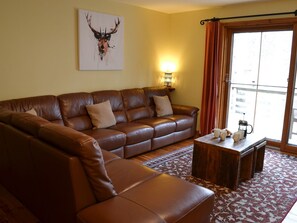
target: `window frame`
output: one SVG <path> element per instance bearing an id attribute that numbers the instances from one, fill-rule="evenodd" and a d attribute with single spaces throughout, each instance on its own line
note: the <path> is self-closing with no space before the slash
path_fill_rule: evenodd
<path id="1" fill-rule="evenodd" d="M 291 109 L 293 105 L 295 78 L 297 67 L 297 62 L 296 58 L 297 50 L 297 18 L 279 18 L 277 19 L 272 19 L 258 20 L 238 22 L 222 23 L 222 64 L 220 77 L 219 79 L 220 81 L 218 85 L 219 89 L 218 102 L 219 100 L 219 108 L 217 111 L 217 125 L 221 128 L 225 128 L 227 121 L 228 98 L 229 92 L 229 79 L 231 56 L 232 43 L 232 39 L 233 33 L 244 32 L 254 32 L 271 31 L 292 30 L 293 32 L 291 55 L 289 74 L 288 85 L 288 91 L 287 93 L 283 128 L 281 141 L 268 140 L 268 145 L 280 148 L 281 151 L 286 152 L 293 153 L 297 153 L 297 145 L 288 145 L 291 114 Z"/>

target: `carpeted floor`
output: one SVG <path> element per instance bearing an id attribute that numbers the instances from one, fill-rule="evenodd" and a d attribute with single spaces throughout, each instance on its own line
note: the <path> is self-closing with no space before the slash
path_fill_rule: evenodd
<path id="1" fill-rule="evenodd" d="M 192 146 L 174 152 L 143 163 L 145 165 L 161 172 L 177 176 L 192 183 L 203 186 L 212 190 L 215 192 L 215 205 L 213 213 L 211 216 L 211 222 L 221 223 L 226 222 L 230 223 L 235 222 L 268 223 L 281 222 L 297 199 L 297 157 L 290 156 L 266 149 L 263 172 L 255 174 L 254 178 L 245 182 L 241 182 L 239 188 L 235 191 L 211 183 L 191 176 L 192 154 Z"/>

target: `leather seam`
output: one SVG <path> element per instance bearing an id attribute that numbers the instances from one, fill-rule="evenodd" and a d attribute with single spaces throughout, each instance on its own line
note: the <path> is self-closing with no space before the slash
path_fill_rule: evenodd
<path id="1" fill-rule="evenodd" d="M 117 196 L 121 196 L 120 197 L 127 200 L 137 205 L 142 207 L 159 218 L 161 221 L 162 219 L 162 222 L 166 223 L 166 221 L 162 218 L 155 212 L 148 208 L 143 205 L 140 204 L 128 198 L 124 197 L 120 195 Z"/>
<path id="2" fill-rule="evenodd" d="M 128 191 L 129 190 L 142 184 L 148 181 L 149 180 L 150 180 L 162 174 L 158 172 L 155 172 L 155 174 L 151 176 L 148 177 L 140 182 L 134 184 L 122 191 L 119 193 L 121 194 Z"/>

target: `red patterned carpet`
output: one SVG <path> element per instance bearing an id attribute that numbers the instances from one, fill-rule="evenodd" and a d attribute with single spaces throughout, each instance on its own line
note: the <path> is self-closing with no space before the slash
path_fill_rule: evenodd
<path id="1" fill-rule="evenodd" d="M 161 172 L 177 176 L 192 183 L 203 186 L 210 189 L 215 192 L 215 205 L 213 213 L 211 216 L 211 222 L 221 223 L 244 222 L 259 223 L 261 222 L 266 223 L 281 222 L 297 199 L 297 157 L 286 155 L 270 150 L 266 150 L 264 164 L 264 170 L 260 173 L 256 173 L 253 179 L 241 183 L 238 189 L 234 191 L 191 176 L 192 150 L 192 146 L 174 152 L 143 163 L 145 165 Z"/>

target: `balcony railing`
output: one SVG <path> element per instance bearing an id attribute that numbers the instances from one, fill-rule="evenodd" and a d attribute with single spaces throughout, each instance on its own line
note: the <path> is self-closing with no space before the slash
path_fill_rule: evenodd
<path id="1" fill-rule="evenodd" d="M 248 122 L 254 126 L 254 131 L 257 133 L 264 133 L 269 138 L 276 140 L 280 140 L 282 136 L 283 123 L 287 91 L 287 87 L 281 86 L 256 85 L 254 84 L 245 84 L 231 83 L 231 89 L 229 97 L 229 101 L 228 128 L 236 129 L 238 125 L 238 120 L 245 118 Z M 293 124 L 293 118 L 291 124 L 292 128 L 290 131 L 290 138 L 294 129 Z M 297 105 L 297 101 L 293 104 Z M 297 131 L 297 124 L 296 129 Z"/>

